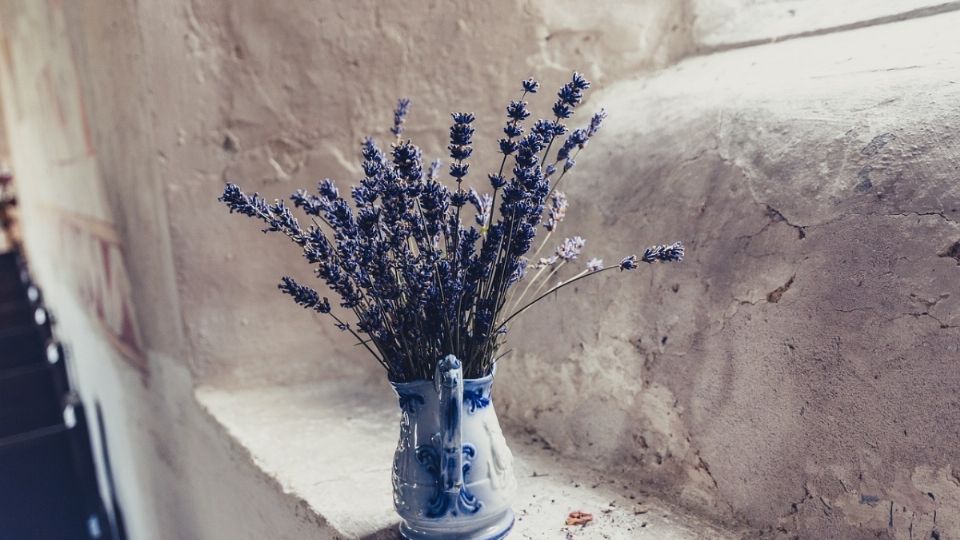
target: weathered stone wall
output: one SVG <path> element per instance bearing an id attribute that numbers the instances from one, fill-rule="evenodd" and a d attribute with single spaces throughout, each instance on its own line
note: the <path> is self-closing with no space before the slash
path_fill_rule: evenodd
<path id="1" fill-rule="evenodd" d="M 396 96 L 414 98 L 408 130 L 433 155 L 442 155 L 449 110 L 472 110 L 480 116 L 478 140 L 491 141 L 518 81 L 534 74 L 549 92 L 577 68 L 597 83 L 585 111 L 605 106 L 611 118 L 571 176 L 568 229 L 588 237 L 588 252 L 609 259 L 648 243 L 684 239 L 690 248 L 688 263 L 601 278 L 545 305 L 513 330 L 514 355 L 502 363 L 497 392 L 507 423 L 592 466 L 618 471 L 631 489 L 654 491 L 729 521 L 823 537 L 958 535 L 956 388 L 958 348 L 957 243 L 956 88 L 957 44 L 944 39 L 958 23 L 951 14 L 688 59 L 670 67 L 685 55 L 909 13 L 932 3 L 872 2 L 866 13 L 812 11 L 821 2 L 796 2 L 800 18 L 783 15 L 781 2 L 684 2 L 592 3 L 525 1 L 430 3 L 339 2 L 173 1 L 43 2 L 4 0 L 0 4 L 0 92 L 22 196 L 28 253 L 74 350 L 83 397 L 102 404 L 129 526 L 138 538 L 301 538 L 327 531 L 262 475 L 193 402 L 193 385 L 249 385 L 359 376 L 382 383 L 382 375 L 351 341 L 301 311 L 273 288 L 280 275 L 309 276 L 295 248 L 258 235 L 256 224 L 228 215 L 214 200 L 228 178 L 275 198 L 327 176 L 348 182 L 358 176 L 357 141 L 366 134 L 384 137 Z M 744 4 L 767 23 L 750 25 L 732 14 Z M 476 171 L 494 158 L 492 148 L 478 146 Z M 547 94 L 534 102 L 541 111 L 550 105 Z"/>
<path id="2" fill-rule="evenodd" d="M 510 405 L 505 414 L 562 452 L 582 456 L 584 463 L 618 469 L 722 516 L 740 516 L 756 527 L 802 532 L 803 538 L 929 537 L 933 530 L 947 538 L 959 534 L 960 407 L 954 390 L 960 383 L 960 265 L 960 172 L 957 165 L 960 90 L 954 78 L 960 47 L 939 38 L 960 20 L 954 14 L 688 59 L 655 75 L 616 85 L 593 99 L 612 113 L 609 124 L 583 157 L 567 193 L 576 204 L 568 223 L 587 232 L 589 253 L 610 258 L 627 246 L 683 238 L 689 249 L 683 266 L 642 268 L 637 276 L 615 275 L 581 286 L 573 297 L 557 298 L 513 330 L 524 337 L 521 355 L 502 363 L 498 397 Z"/>
<path id="3" fill-rule="evenodd" d="M 282 7 L 256 0 L 233 2 L 150 1 L 46 2 L 3 0 L 0 4 L 0 93 L 23 205 L 27 255 L 72 350 L 78 386 L 86 403 L 101 405 L 127 527 L 135 538 L 300 538 L 334 534 L 261 472 L 192 399 L 195 383 L 254 384 L 360 375 L 383 378 L 352 343 L 279 296 L 274 286 L 281 274 L 310 275 L 295 249 L 259 235 L 256 225 L 231 216 L 214 200 L 229 177 L 270 197 L 283 196 L 326 175 L 348 180 L 357 172 L 356 146 L 362 134 L 384 135 L 396 97 L 407 94 L 416 101 L 409 132 L 440 151 L 450 110 L 463 107 L 485 113 L 484 130 L 493 134 L 504 104 L 522 79 L 535 74 L 554 87 L 574 69 L 584 69 L 601 85 L 630 72 L 666 65 L 688 50 L 684 6 L 658 0 L 624 6 L 608 1 L 584 16 L 575 3 L 502 1 L 491 7 L 469 2 L 411 6 L 378 2 L 285 2 Z"/>

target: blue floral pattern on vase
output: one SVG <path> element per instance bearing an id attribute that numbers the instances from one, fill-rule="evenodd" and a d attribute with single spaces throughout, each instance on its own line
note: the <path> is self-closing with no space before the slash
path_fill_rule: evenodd
<path id="1" fill-rule="evenodd" d="M 417 459 L 426 469 L 434 479 L 435 483 L 434 491 L 426 515 L 431 518 L 438 518 L 448 515 L 457 516 L 458 512 L 466 514 L 473 514 L 480 510 L 483 505 L 469 491 L 466 486 L 471 461 L 476 455 L 475 447 L 465 443 L 462 449 L 464 461 L 463 466 L 463 477 L 464 481 L 457 492 L 451 495 L 443 489 L 440 471 L 441 454 L 439 442 L 439 438 L 435 438 L 430 444 L 417 447 L 416 452 Z"/>
<path id="2" fill-rule="evenodd" d="M 466 406 L 468 406 L 468 413 L 471 414 L 475 413 L 478 409 L 482 409 L 486 407 L 490 404 L 490 397 L 484 395 L 484 390 L 482 387 L 475 389 L 464 389 L 463 399 Z"/>
<path id="3" fill-rule="evenodd" d="M 416 404 L 423 405 L 425 401 L 422 395 L 414 393 L 398 393 L 398 398 L 400 409 L 407 413 L 414 413 Z"/>
<path id="4" fill-rule="evenodd" d="M 483 378 L 464 380 L 460 361 L 451 355 L 439 360 L 433 379 L 393 384 L 401 411 L 400 434 L 393 467 L 394 505 L 402 519 L 400 531 L 404 538 L 411 540 L 494 540 L 502 538 L 511 530 L 515 518 L 509 503 L 516 485 L 512 467 L 512 456 L 502 435 L 491 394 L 493 373 Z"/>

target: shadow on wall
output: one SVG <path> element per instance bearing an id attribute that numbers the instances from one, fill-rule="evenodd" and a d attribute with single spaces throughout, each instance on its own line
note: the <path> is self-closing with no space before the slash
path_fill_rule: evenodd
<path id="1" fill-rule="evenodd" d="M 112 511 L 109 517 L 113 535 L 116 540 L 127 540 L 127 534 L 122 507 L 118 498 L 110 456 L 106 432 L 106 428 L 100 403 L 95 401 L 95 409 L 101 452 L 101 460 L 104 465 L 104 473 L 109 492 L 110 506 Z"/>

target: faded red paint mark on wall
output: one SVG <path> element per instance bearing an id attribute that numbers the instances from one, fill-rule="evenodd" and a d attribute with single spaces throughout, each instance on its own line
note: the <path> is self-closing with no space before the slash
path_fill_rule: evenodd
<path id="1" fill-rule="evenodd" d="M 131 295 L 130 282 L 117 233 L 109 222 L 60 210 L 54 209 L 60 224 L 63 277 L 68 280 L 80 300 L 95 320 L 99 322 L 111 344 L 135 367 L 145 373 L 147 369 Z"/>
<path id="2" fill-rule="evenodd" d="M 17 75 L 11 47 L 11 43 L 8 34 L 4 33 L 0 36 L 0 46 L 2 46 L 2 52 L 4 61 L 10 82 L 12 88 L 17 88 Z M 23 112 L 20 104 L 19 93 L 15 91 L 11 91 L 14 109 L 18 120 L 22 118 Z"/>
<path id="3" fill-rule="evenodd" d="M 68 119 L 66 113 L 66 108 L 56 84 L 54 83 L 51 65 L 47 63 L 44 67 L 41 74 L 42 93 L 53 107 L 56 112 L 59 127 L 65 130 L 69 127 Z"/>
<path id="4" fill-rule="evenodd" d="M 84 99 L 78 80 L 72 72 L 72 65 L 66 72 L 58 69 L 48 63 L 42 69 L 37 80 L 37 93 L 50 105 L 49 110 L 53 111 L 57 131 L 64 139 L 64 146 L 68 150 L 67 155 L 53 160 L 57 166 L 67 166 L 95 155 L 91 132 Z"/>

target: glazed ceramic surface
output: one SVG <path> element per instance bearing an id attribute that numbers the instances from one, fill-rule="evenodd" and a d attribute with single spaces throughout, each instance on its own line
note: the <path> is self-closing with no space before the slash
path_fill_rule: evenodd
<path id="1" fill-rule="evenodd" d="M 512 457 L 502 433 L 491 398 L 493 374 L 480 379 L 463 380 L 460 362 L 453 356 L 448 356 L 439 362 L 434 380 L 394 384 L 402 414 L 399 443 L 395 454 L 393 474 L 394 504 L 403 521 L 400 527 L 403 537 L 411 539 L 440 539 L 492 540 L 505 537 L 513 525 L 514 515 L 509 505 L 516 485 L 512 467 Z"/>

